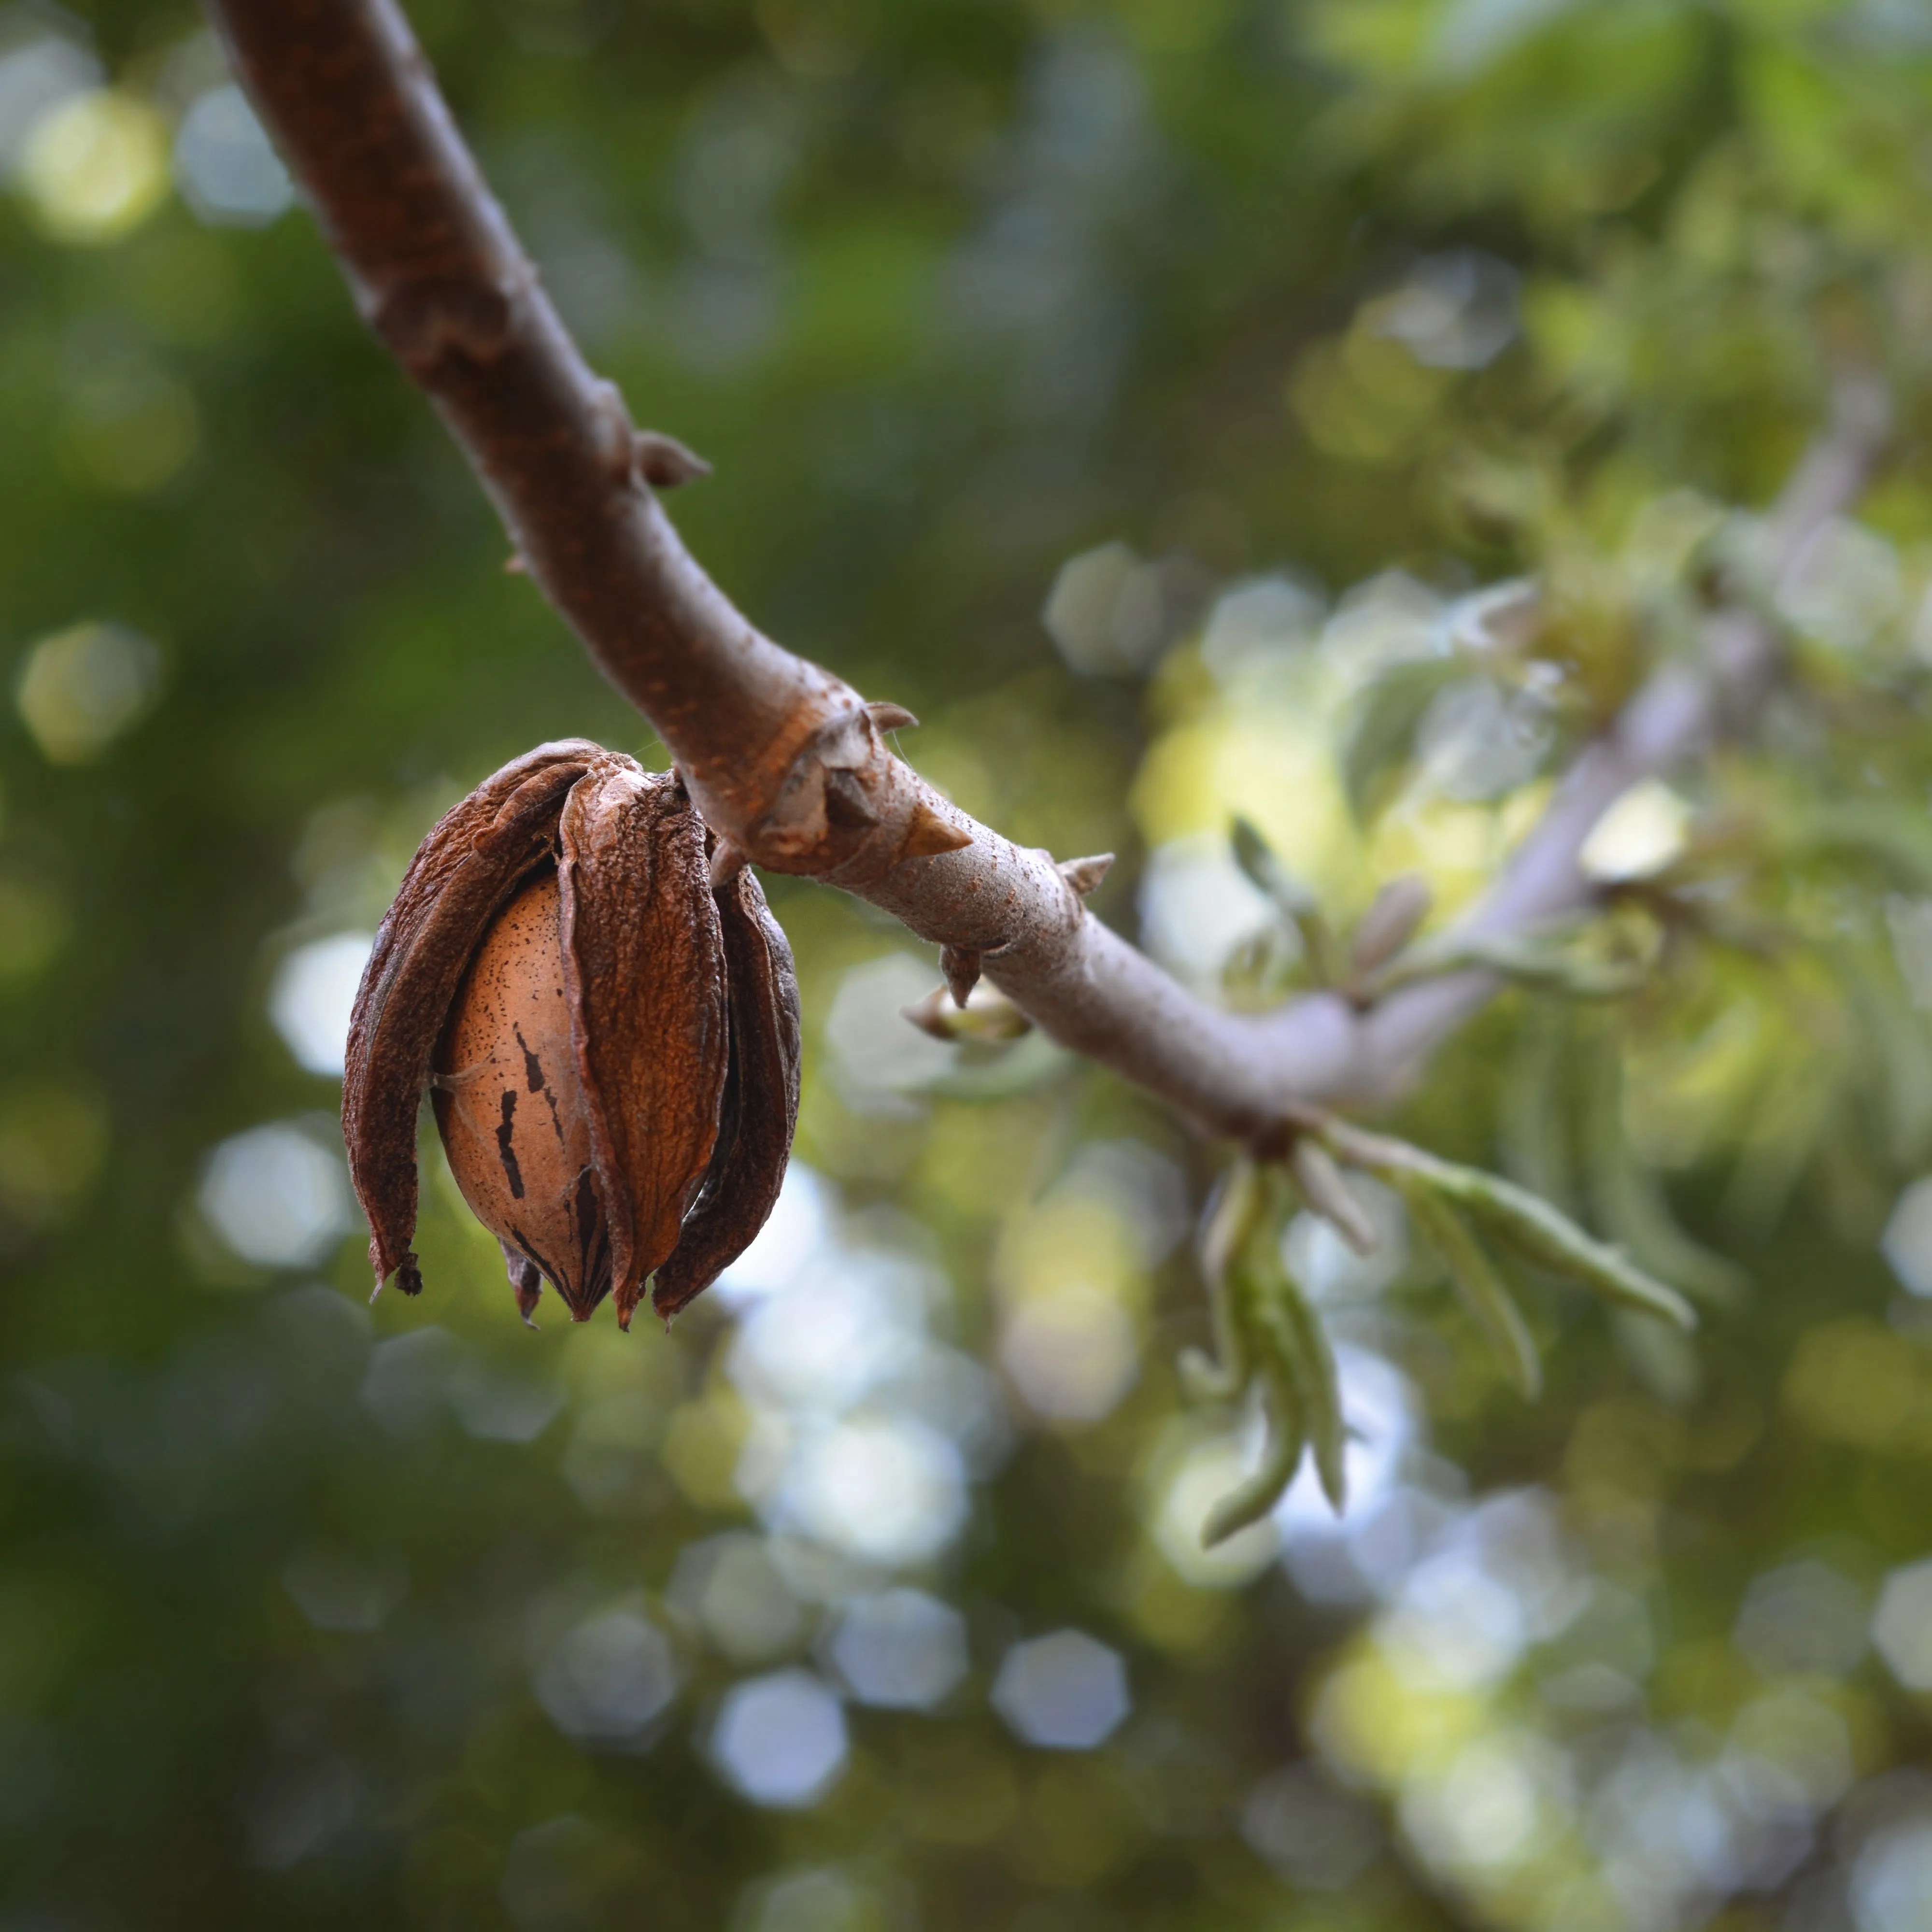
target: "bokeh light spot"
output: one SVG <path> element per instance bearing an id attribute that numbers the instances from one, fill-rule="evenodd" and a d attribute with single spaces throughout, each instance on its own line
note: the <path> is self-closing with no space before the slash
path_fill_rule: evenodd
<path id="1" fill-rule="evenodd" d="M 533 1685 L 538 1700 L 561 1732 L 581 1742 L 604 1746 L 635 1748 L 649 1740 L 655 1723 L 676 1696 L 680 1678 L 670 1645 L 662 1633 L 635 1611 L 616 1608 L 590 1616 L 569 1629 L 549 1648 L 534 1672 Z"/>
<path id="2" fill-rule="evenodd" d="M 1924 1932 L 1928 1922 L 1928 1901 L 1932 1900 L 1932 1820 L 1897 1827 L 1877 1834 L 1860 1850 L 1852 1870 L 1850 1899 L 1856 1932 Z"/>
<path id="3" fill-rule="evenodd" d="M 73 28 L 78 24 L 53 10 L 15 6 L 0 12 L 0 172 L 12 173 L 40 120 L 64 102 L 97 87 L 102 76 L 99 60 Z"/>
<path id="4" fill-rule="evenodd" d="M 830 1657 L 839 1676 L 860 1702 L 885 1708 L 929 1711 L 943 1701 L 963 1678 L 968 1666 L 965 1622 L 956 1610 L 922 1592 L 904 1587 L 854 1600 L 842 1609 L 830 1642 Z"/>
<path id="5" fill-rule="evenodd" d="M 832 1866 L 788 1870 L 750 1887 L 733 1922 L 733 1932 L 885 1932 L 905 1922 L 901 1914 L 882 1910 L 880 1900 L 847 1873 Z"/>
<path id="6" fill-rule="evenodd" d="M 174 148 L 175 172 L 184 196 L 201 219 L 212 224 L 256 227 L 272 223 L 291 206 L 294 197 L 293 184 L 239 88 L 228 84 L 202 93 L 190 106 L 177 132 Z"/>
<path id="7" fill-rule="evenodd" d="M 794 1286 L 827 1239 L 837 1202 L 830 1185 L 806 1164 L 794 1157 L 787 1167 L 779 1198 L 769 1219 L 746 1250 L 726 1269 L 710 1294 L 732 1307 Z"/>
<path id="8" fill-rule="evenodd" d="M 1882 1587 L 1873 1618 L 1871 1640 L 1898 1680 L 1912 1690 L 1932 1691 L 1932 1559 L 1892 1571 Z"/>
<path id="9" fill-rule="evenodd" d="M 967 1497 L 964 1462 L 955 1444 L 910 1416 L 884 1414 L 855 1418 L 814 1432 L 800 1444 L 777 1493 L 776 1514 L 782 1521 L 831 1547 L 884 1563 L 916 1562 L 934 1555 L 952 1540 L 965 1521 Z"/>
<path id="10" fill-rule="evenodd" d="M 373 945 L 373 936 L 365 932 L 343 932 L 308 943 L 290 952 L 278 968 L 269 998 L 270 1017 L 299 1065 L 314 1073 L 340 1077 L 344 1070 L 350 1016 L 356 993 Z"/>
<path id="11" fill-rule="evenodd" d="M 87 623 L 41 638 L 27 652 L 16 683 L 16 702 L 20 715 L 45 757 L 56 764 L 78 764 L 95 759 L 146 714 L 159 692 L 160 656 L 151 640 L 118 624 Z"/>
<path id="12" fill-rule="evenodd" d="M 1843 1676 L 1856 1665 L 1867 1645 L 1868 1605 L 1864 1592 L 1843 1574 L 1822 1562 L 1807 1559 L 1766 1572 L 1751 1581 L 1740 1608 L 1733 1636 L 1738 1650 L 1767 1678 L 1787 1673 Z"/>
<path id="13" fill-rule="evenodd" d="M 808 1807 L 830 1786 L 845 1764 L 848 1747 L 844 1713 L 836 1695 L 814 1674 L 795 1667 L 753 1678 L 733 1688 L 722 1704 L 710 1742 L 712 1758 L 730 1784 L 754 1803 L 777 1809 Z"/>
<path id="14" fill-rule="evenodd" d="M 1932 1175 L 1912 1181 L 1898 1196 L 1881 1239 L 1882 1252 L 1898 1280 L 1910 1293 L 1918 1298 L 1932 1298 Z"/>
<path id="15" fill-rule="evenodd" d="M 668 1592 L 670 1603 L 684 1616 L 698 1626 L 721 1653 L 737 1664 L 764 1661 L 797 1645 L 805 1633 L 804 1612 L 788 1587 L 764 1537 L 736 1530 L 689 1546 L 680 1553 Z"/>
<path id="16" fill-rule="evenodd" d="M 98 89 L 75 96 L 41 117 L 27 137 L 20 163 L 22 187 L 42 226 L 53 238 L 74 244 L 96 244 L 116 240 L 140 224 L 158 206 L 168 186 L 166 130 L 160 115 L 146 102 L 116 89 Z"/>
<path id="17" fill-rule="evenodd" d="M 322 1259 L 354 1221 L 341 1157 L 295 1124 L 274 1123 L 249 1130 L 220 1143 L 208 1157 L 198 1196 L 202 1211 L 218 1234 L 243 1259 L 264 1268 L 292 1268 L 310 1265 Z"/>
<path id="18" fill-rule="evenodd" d="M 494 1370 L 475 1360 L 461 1364 L 450 1376 L 448 1390 L 450 1402 L 466 1432 L 478 1440 L 523 1444 L 535 1441 L 560 1414 L 565 1402 L 561 1389 L 527 1372 Z"/>
<path id="19" fill-rule="evenodd" d="M 1660 780 L 1648 780 L 1632 788 L 1607 810 L 1584 843 L 1580 856 L 1582 870 L 1591 879 L 1605 883 L 1646 878 L 1661 872 L 1682 854 L 1688 839 L 1690 809 L 1680 794 Z"/>
<path id="20" fill-rule="evenodd" d="M 1138 1378 L 1139 1342 L 1132 1317 L 1116 1298 L 1093 1283 L 1076 1279 L 1043 1294 L 1025 1297 L 1009 1310 L 1002 1323 L 999 1346 L 1000 1364 L 1021 1396 L 1036 1414 L 1053 1420 L 1080 1423 L 1098 1422 L 1112 1412 Z"/>
<path id="21" fill-rule="evenodd" d="M 1126 1718 L 1132 1706 L 1124 1663 L 1120 1654 L 1082 1631 L 1066 1629 L 1014 1646 L 1003 1660 L 993 1688 L 992 1701 L 1010 1728 L 1023 1741 L 1042 1748 L 1075 1750 L 1093 1749 L 1106 1741 Z"/>

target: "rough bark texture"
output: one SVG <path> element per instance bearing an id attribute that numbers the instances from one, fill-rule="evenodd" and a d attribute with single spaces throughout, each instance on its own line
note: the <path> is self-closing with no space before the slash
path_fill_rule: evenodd
<path id="1" fill-rule="evenodd" d="M 390 0 L 208 0 L 238 75 L 314 206 L 366 320 L 434 403 L 496 504 L 523 562 L 616 686 L 643 711 L 675 755 L 709 824 L 737 851 L 772 869 L 811 876 L 866 897 L 960 961 L 976 956 L 988 978 L 1052 1037 L 1145 1086 L 1211 1130 L 1251 1138 L 1295 1102 L 1370 1102 L 1400 1091 L 1441 1040 L 1495 990 L 1491 975 L 1466 971 L 1408 988 L 1364 1012 L 1326 994 L 1294 1000 L 1269 1016 L 1228 1016 L 1197 1000 L 1096 920 L 1046 853 L 1020 848 L 960 814 L 890 752 L 875 717 L 848 686 L 761 636 L 685 550 L 652 490 L 691 472 L 668 440 L 637 431 L 615 387 L 592 374 L 562 326 L 463 142 L 402 16 Z M 1470 921 L 1481 934 L 1521 930 L 1575 908 L 1587 890 L 1576 857 L 1589 829 L 1628 786 L 1697 750 L 1760 689 L 1775 660 L 1775 640 L 1760 620 L 1736 612 L 1715 623 L 1706 664 L 1667 668 L 1572 770 L 1546 817 Z M 1829 436 L 1799 471 L 1775 516 L 1785 559 L 1860 489 L 1882 431 L 1882 410 L 1852 388 Z"/>

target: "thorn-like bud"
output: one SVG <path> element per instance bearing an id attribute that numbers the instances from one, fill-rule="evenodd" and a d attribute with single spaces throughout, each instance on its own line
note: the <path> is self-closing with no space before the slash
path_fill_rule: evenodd
<path id="1" fill-rule="evenodd" d="M 634 460 L 637 473 L 655 489 L 669 490 L 712 474 L 712 466 L 675 438 L 656 431 L 638 431 L 634 440 Z"/>
<path id="2" fill-rule="evenodd" d="M 978 950 L 948 946 L 942 949 L 940 957 L 940 967 L 956 1007 L 963 1010 L 981 975 L 981 955 Z"/>
<path id="3" fill-rule="evenodd" d="M 919 719 L 903 706 L 887 701 L 868 703 L 865 707 L 878 729 L 883 733 L 900 729 L 917 728 Z"/>
<path id="4" fill-rule="evenodd" d="M 522 575 L 530 574 L 528 565 L 520 553 L 513 551 L 506 559 L 502 567 L 506 574 Z"/>
<path id="5" fill-rule="evenodd" d="M 1114 854 L 1108 853 L 1059 861 L 1057 868 L 1066 883 L 1083 900 L 1097 888 L 1110 871 L 1114 860 Z"/>
<path id="6" fill-rule="evenodd" d="M 964 848 L 974 842 L 971 832 L 937 812 L 929 802 L 922 800 L 914 809 L 909 830 L 899 850 L 898 860 L 934 856 Z"/>

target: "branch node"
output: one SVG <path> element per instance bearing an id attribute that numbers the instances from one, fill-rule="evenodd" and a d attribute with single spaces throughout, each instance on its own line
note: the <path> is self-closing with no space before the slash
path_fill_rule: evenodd
<path id="1" fill-rule="evenodd" d="M 917 728 L 920 720 L 904 706 L 889 701 L 878 701 L 868 704 L 865 707 L 878 730 L 882 734 L 902 728 Z"/>
<path id="2" fill-rule="evenodd" d="M 386 288 L 364 292 L 359 303 L 367 322 L 411 374 L 422 376 L 452 352 L 484 364 L 495 361 L 508 346 L 512 336 L 520 286 L 513 275 L 500 274 L 493 280 L 464 278 L 404 280 Z"/>

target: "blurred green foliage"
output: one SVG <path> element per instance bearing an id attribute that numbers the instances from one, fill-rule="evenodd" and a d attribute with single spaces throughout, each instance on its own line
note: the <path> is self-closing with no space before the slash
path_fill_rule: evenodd
<path id="1" fill-rule="evenodd" d="M 800 955 L 808 1023 L 796 1181 L 770 1239 L 670 1336 L 517 1324 L 494 1249 L 432 1168 L 421 1239 L 429 1292 L 364 1306 L 335 1134 L 340 1006 L 365 936 L 435 814 L 481 776 L 546 736 L 580 733 L 653 756 L 506 551 L 430 414 L 365 337 L 194 14 L 170 0 L 0 9 L 0 1929 L 194 1925 L 734 1928 L 734 1932 L 1917 1932 L 1932 1894 L 1932 22 L 1918 0 L 429 0 L 415 13 L 491 177 L 592 358 L 716 466 L 676 500 L 697 553 L 759 622 L 925 722 L 904 748 L 960 802 L 1061 856 L 1117 849 L 1094 908 L 1243 1003 L 1309 983 L 1307 933 L 1346 932 L 1391 880 L 1420 874 L 1436 905 L 1420 945 L 1492 874 L 1586 735 L 1655 663 L 1694 649 L 1713 592 L 1770 598 L 1752 515 L 1773 496 L 1824 416 L 1834 370 L 1891 383 L 1898 447 L 1858 520 L 1831 526 L 1772 604 L 1790 649 L 1758 746 L 1636 794 L 1605 828 L 1602 918 L 1520 964 L 1398 1124 L 1459 1161 L 1499 1168 L 1700 1297 L 1688 1340 L 1520 1273 L 1510 1282 L 1546 1391 L 1528 1404 L 1378 1190 L 1375 1253 L 1292 1220 L 1285 1260 L 1331 1343 L 1353 1432 L 1339 1526 L 1305 1474 L 1272 1518 L 1201 1549 L 1207 1514 L 1260 1450 L 1256 1417 L 1189 1403 L 1175 1365 L 1210 1338 L 1188 1234 L 1220 1159 L 1147 1102 L 1038 1046 L 932 1041 L 905 1025 L 938 968 L 904 934 L 836 895 L 769 882 Z M 1240 822 L 1303 884 L 1286 916 L 1238 865 Z"/>

